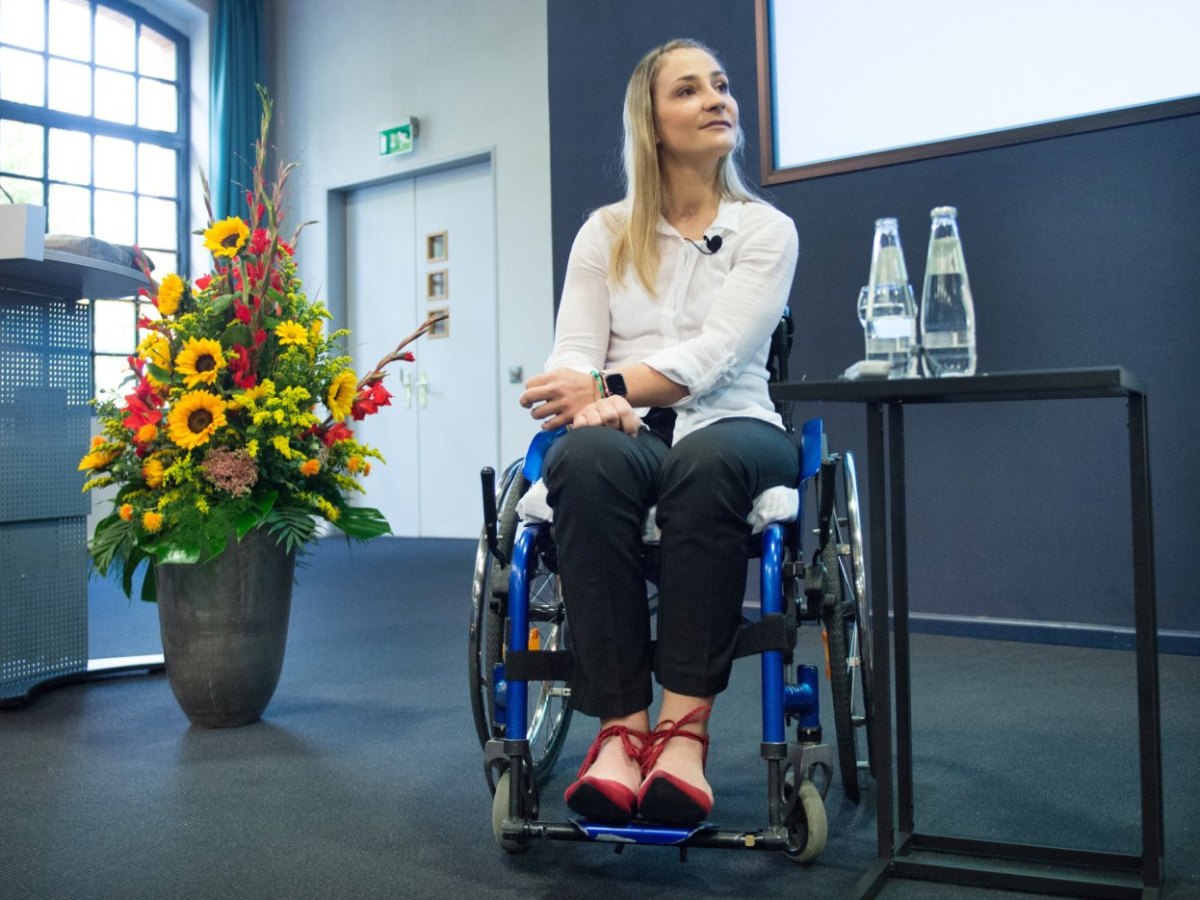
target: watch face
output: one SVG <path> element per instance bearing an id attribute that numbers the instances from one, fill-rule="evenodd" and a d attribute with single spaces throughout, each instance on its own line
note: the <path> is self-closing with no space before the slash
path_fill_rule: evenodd
<path id="1" fill-rule="evenodd" d="M 605 382 L 609 394 L 617 396 L 626 396 L 627 392 L 627 388 L 623 376 L 617 373 L 605 374 Z"/>

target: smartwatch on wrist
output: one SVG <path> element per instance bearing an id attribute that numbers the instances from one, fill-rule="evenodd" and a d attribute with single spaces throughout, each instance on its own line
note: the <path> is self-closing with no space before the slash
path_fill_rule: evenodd
<path id="1" fill-rule="evenodd" d="M 611 373 L 602 373 L 606 389 L 607 396 L 621 396 L 623 397 L 627 395 L 627 388 L 624 377 L 620 374 L 615 372 Z"/>

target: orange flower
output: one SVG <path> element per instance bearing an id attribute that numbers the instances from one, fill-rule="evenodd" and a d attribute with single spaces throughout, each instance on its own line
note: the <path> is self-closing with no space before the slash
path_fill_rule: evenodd
<path id="1" fill-rule="evenodd" d="M 145 444 L 154 440 L 158 433 L 157 427 L 153 424 L 147 423 L 139 428 L 136 434 L 135 440 L 139 443 Z"/>
<path id="2" fill-rule="evenodd" d="M 156 489 L 162 486 L 164 474 L 164 468 L 160 460 L 152 458 L 146 461 L 142 468 L 142 474 L 150 488 Z"/>
<path id="3" fill-rule="evenodd" d="M 132 520 L 133 514 L 133 508 L 131 504 L 126 503 L 121 505 L 118 511 L 118 515 L 122 520 L 127 522 Z"/>
<path id="4" fill-rule="evenodd" d="M 300 473 L 306 477 L 311 477 L 317 474 L 320 469 L 320 462 L 316 459 L 307 459 L 300 467 Z"/>
<path id="5" fill-rule="evenodd" d="M 159 513 L 155 511 L 147 511 L 142 518 L 142 526 L 147 532 L 154 533 L 158 532 L 162 526 L 163 516 Z"/>

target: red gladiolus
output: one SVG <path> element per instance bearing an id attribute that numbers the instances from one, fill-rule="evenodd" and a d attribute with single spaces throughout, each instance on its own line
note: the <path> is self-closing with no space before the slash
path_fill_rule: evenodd
<path id="1" fill-rule="evenodd" d="M 207 274 L 200 277 L 195 280 L 194 285 L 198 290 L 206 290 L 209 286 L 212 280 L 212 276 Z"/>
<path id="2" fill-rule="evenodd" d="M 294 255 L 294 248 L 285 241 L 278 240 L 277 245 L 283 253 L 290 257 Z"/>
<path id="3" fill-rule="evenodd" d="M 234 302 L 235 318 L 247 325 L 252 324 L 252 312 L 246 305 L 239 300 L 235 299 Z"/>
<path id="4" fill-rule="evenodd" d="M 249 389 L 257 385 L 257 379 L 251 370 L 252 364 L 248 348 L 240 344 L 234 344 L 233 349 L 236 355 L 235 359 L 229 361 L 228 365 L 236 386 L 242 389 Z"/>
<path id="5" fill-rule="evenodd" d="M 148 403 L 135 393 L 126 396 L 127 405 L 125 410 L 129 413 L 121 424 L 135 433 L 146 424 L 156 425 L 163 419 L 163 413 Z M 156 396 L 151 391 L 149 396 L 157 400 Z"/>
<path id="6" fill-rule="evenodd" d="M 336 422 L 329 429 L 319 435 L 323 443 L 327 446 L 332 447 L 336 442 L 353 438 L 353 432 L 342 422 Z"/>
<path id="7" fill-rule="evenodd" d="M 267 330 L 259 328 L 255 333 L 253 347 L 257 348 L 265 342 L 267 338 Z"/>
<path id="8" fill-rule="evenodd" d="M 416 358 L 412 352 L 406 352 L 399 357 L 400 360 L 408 362 L 414 362 Z"/>
<path id="9" fill-rule="evenodd" d="M 250 253 L 256 255 L 260 255 L 267 250 L 269 243 L 269 236 L 265 229 L 260 228 L 253 231 L 248 248 Z"/>
<path id="10" fill-rule="evenodd" d="M 351 415 L 355 420 L 360 421 L 368 415 L 376 413 L 380 407 L 390 405 L 391 395 L 383 385 L 381 381 L 377 381 L 363 389 L 352 405 Z"/>

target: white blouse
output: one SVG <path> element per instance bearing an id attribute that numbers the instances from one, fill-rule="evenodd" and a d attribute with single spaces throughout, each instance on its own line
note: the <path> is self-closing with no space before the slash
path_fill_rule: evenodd
<path id="1" fill-rule="evenodd" d="M 585 372 L 595 369 L 613 369 L 643 363 L 690 391 L 676 403 L 675 440 L 719 419 L 744 416 L 782 425 L 768 395 L 766 366 L 770 339 L 787 303 L 798 256 L 798 237 L 791 219 L 766 203 L 723 200 L 706 236 L 720 235 L 723 243 L 716 253 L 706 256 L 660 216 L 658 228 L 659 269 L 656 283 L 657 297 L 651 297 L 631 269 L 622 285 L 610 281 L 607 268 L 614 236 L 605 221 L 610 215 L 624 216 L 624 203 L 594 212 L 580 230 L 571 251 L 557 320 L 555 345 L 546 369 L 569 368 Z"/>

